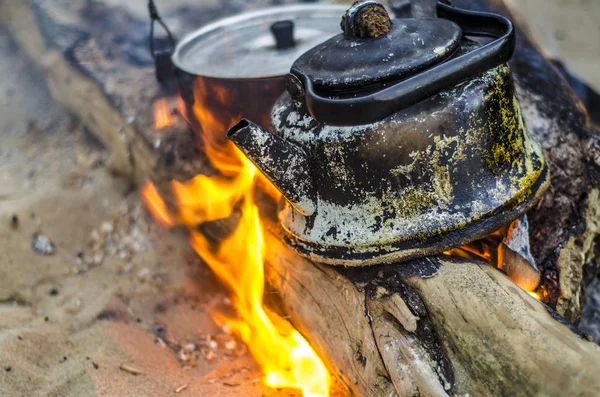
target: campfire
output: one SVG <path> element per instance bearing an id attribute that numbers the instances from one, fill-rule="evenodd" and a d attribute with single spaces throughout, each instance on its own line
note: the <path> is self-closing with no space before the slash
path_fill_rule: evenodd
<path id="1" fill-rule="evenodd" d="M 108 395 L 249 395 L 289 393 L 306 397 L 344 396 L 575 395 L 600 393 L 597 300 L 600 209 L 600 143 L 596 126 L 585 110 L 593 92 L 555 60 L 545 58 L 501 0 L 359 2 L 343 4 L 288 4 L 263 8 L 263 2 L 179 2 L 159 4 L 163 20 L 151 0 L 149 9 L 117 0 L 81 0 L 76 6 L 28 0 L 0 3 L 0 21 L 21 51 L 43 71 L 51 96 L 77 118 L 72 122 L 27 123 L 25 130 L 44 130 L 44 139 L 7 138 L 6 160 L 22 150 L 22 166 L 8 169 L 2 203 L 9 211 L 2 234 L 9 246 L 0 266 L 5 291 L 0 294 L 3 323 L 0 329 L 0 389 L 14 395 L 63 393 L 92 397 Z M 86 142 L 89 134 L 101 142 Z"/>
<path id="2" fill-rule="evenodd" d="M 232 124 L 232 120 L 221 121 L 200 105 L 196 105 L 192 111 L 203 127 L 198 136 L 208 158 L 217 171 L 213 176 L 199 175 L 186 182 L 171 181 L 172 203 L 168 204 L 151 181 L 141 189 L 142 198 L 157 222 L 166 227 L 186 227 L 190 235 L 190 244 L 231 293 L 233 305 L 239 315 L 235 318 L 216 311 L 212 315 L 219 324 L 228 327 L 244 341 L 264 372 L 264 381 L 269 387 L 300 389 L 306 397 L 329 396 L 329 371 L 304 337 L 288 322 L 267 309 L 263 302 L 265 279 L 265 232 L 258 207 L 255 202 L 255 193 L 258 189 L 275 201 L 281 200 L 281 194 L 234 145 L 220 134 L 210 131 L 223 131 Z M 444 252 L 449 256 L 482 259 L 494 267 L 503 268 L 502 253 L 506 243 L 514 235 L 520 221 L 515 221 L 512 226 L 506 227 L 468 245 Z M 525 268 L 532 265 L 520 257 L 512 279 L 539 301 L 541 295 L 533 290 L 539 285 L 539 274 L 536 282 L 527 282 L 527 272 L 538 272 Z M 235 218 L 234 229 L 220 241 L 215 241 L 203 234 L 201 225 Z M 154 106 L 155 127 L 160 129 L 173 124 L 165 99 L 159 99 Z M 206 88 L 200 79 L 196 85 L 197 95 L 205 95 Z M 182 118 L 189 120 L 184 107 L 179 106 Z M 220 87 L 221 97 L 228 97 L 227 89 Z"/>
<path id="3" fill-rule="evenodd" d="M 323 397 L 329 395 L 329 374 L 323 363 L 302 335 L 283 319 L 274 319 L 263 306 L 264 280 L 264 231 L 257 206 L 254 201 L 254 192 L 261 187 L 275 199 L 279 199 L 278 193 L 270 184 L 231 142 L 221 142 L 208 129 L 201 134 L 207 155 L 219 173 L 213 176 L 199 175 L 184 183 L 172 181 L 172 191 L 174 196 L 176 212 L 171 212 L 151 181 L 142 190 L 143 199 L 157 221 L 168 227 L 185 226 L 189 229 L 191 245 L 231 293 L 233 305 L 240 317 L 230 317 L 218 312 L 213 313 L 216 321 L 231 328 L 246 344 L 265 374 L 264 382 L 271 387 L 300 389 L 305 397 Z M 236 228 L 231 234 L 217 243 L 212 242 L 200 231 L 199 226 L 205 223 L 230 218 L 236 211 L 240 213 Z M 224 128 L 208 118 L 205 109 L 195 108 L 196 115 L 206 129 L 211 127 L 221 132 Z M 164 113 L 159 106 L 155 106 L 156 126 L 164 120 Z"/>
<path id="4" fill-rule="evenodd" d="M 358 389 L 374 387 L 345 376 L 348 352 L 332 344 L 341 324 L 332 322 L 332 334 L 320 329 L 322 318 L 311 319 L 309 304 L 300 309 L 296 321 L 318 349 L 313 348 L 297 328 L 265 306 L 264 295 L 268 266 L 281 276 L 281 247 L 267 242 L 272 240 L 257 202 L 267 197 L 280 204 L 279 215 L 286 243 L 303 256 L 328 264 L 352 266 L 380 265 L 365 270 L 353 269 L 345 274 L 366 298 L 367 329 L 371 328 L 378 346 L 405 336 L 403 331 L 391 339 L 387 315 L 391 315 L 404 331 L 417 332 L 417 320 L 425 329 L 434 327 L 421 306 L 435 304 L 427 301 L 427 284 L 409 282 L 415 271 L 424 278 L 443 278 L 445 267 L 461 269 L 461 263 L 485 263 L 502 271 L 533 298 L 547 302 L 551 299 L 531 252 L 529 223 L 524 213 L 541 196 L 548 184 L 548 173 L 542 150 L 527 135 L 517 101 L 504 98 L 513 94 L 509 70 L 497 64 L 509 59 L 513 51 L 501 49 L 511 45 L 512 26 L 508 20 L 497 17 L 507 31 L 493 43 L 500 43 L 491 67 L 499 67 L 494 73 L 474 82 L 475 91 L 481 87 L 486 104 L 484 112 L 468 102 L 463 112 L 475 115 L 455 128 L 469 128 L 470 121 L 491 118 L 489 135 L 500 130 L 509 138 L 499 136 L 484 161 L 497 179 L 487 190 L 463 188 L 462 197 L 473 195 L 472 201 L 481 200 L 482 213 L 473 215 L 473 202 L 467 202 L 469 215 L 457 224 L 449 218 L 430 219 L 424 209 L 433 200 L 420 190 L 409 196 L 418 177 L 423 179 L 432 163 L 436 168 L 430 179 L 437 202 L 450 201 L 456 210 L 464 204 L 453 199 L 449 178 L 466 179 L 453 159 L 465 160 L 459 145 L 455 157 L 440 163 L 438 152 L 450 147 L 445 135 L 436 138 L 434 152 L 409 153 L 414 163 L 393 170 L 411 180 L 408 185 L 390 185 L 386 190 L 406 194 L 398 205 L 388 208 L 390 202 L 375 194 L 372 200 L 380 200 L 372 211 L 420 218 L 412 239 L 381 242 L 393 234 L 401 235 L 411 224 L 395 230 L 379 220 L 367 226 L 376 242 L 360 242 L 368 248 L 358 248 L 357 242 L 369 234 L 360 228 L 372 215 L 357 207 L 337 209 L 338 218 L 327 219 L 327 209 L 313 215 L 317 205 L 310 171 L 319 167 L 294 145 L 303 145 L 303 135 L 292 144 L 246 120 L 234 125 L 242 114 L 255 114 L 254 110 L 227 106 L 236 102 L 252 101 L 248 93 L 255 92 L 257 83 L 248 83 L 249 91 L 236 97 L 236 86 L 225 79 L 221 82 L 198 76 L 194 79 L 191 109 L 189 99 L 178 98 L 180 115 L 195 127 L 201 148 L 215 171 L 181 182 L 172 180 L 166 200 L 151 181 L 142 188 L 142 197 L 157 222 L 167 227 L 187 227 L 192 247 L 231 294 L 235 316 L 213 311 L 214 321 L 230 329 L 243 340 L 264 373 L 264 383 L 270 387 L 300 389 L 305 397 L 329 396 L 330 371 L 316 352 L 324 353 L 345 385 L 359 384 Z M 409 347 L 378 350 L 395 390 L 420 390 L 419 382 L 425 382 L 422 391 L 437 395 L 448 389 L 454 376 L 443 360 L 445 341 L 434 334 Z M 346 123 L 362 124 L 355 134 L 369 133 L 379 118 L 392 114 L 393 103 L 383 98 L 376 109 L 358 98 L 353 105 L 371 110 L 351 114 L 351 107 L 329 111 L 317 109 L 318 95 L 311 91 L 312 101 L 298 107 L 303 98 L 294 97 L 293 107 L 283 97 L 275 104 L 270 119 L 278 134 L 293 140 L 295 134 L 319 134 L 301 130 L 309 125 L 302 122 L 309 107 L 311 115 L 325 121 L 325 135 L 344 136 Z M 346 36 L 359 40 L 394 33 L 386 13 L 375 2 L 351 6 L 341 23 Z M 290 96 L 304 95 L 306 82 L 312 79 L 296 71 L 303 67 L 310 69 L 309 53 L 297 61 L 286 81 Z M 410 367 L 422 360 L 429 363 L 412 374 L 408 384 L 403 385 L 403 372 L 389 369 L 397 354 L 412 357 Z M 321 155 L 334 176 L 348 183 L 354 176 L 348 166 L 336 170 L 344 149 L 336 148 L 336 157 L 326 150 Z M 162 129 L 173 122 L 162 98 L 154 106 L 155 129 Z M 358 343 L 351 356 L 369 371 L 376 371 L 366 363 L 378 361 Z M 272 24 L 278 47 L 283 34 L 289 40 L 293 24 Z M 358 155 L 369 161 L 383 153 L 382 148 L 372 154 L 364 141 L 359 148 Z M 477 304 L 465 306 L 466 302 L 441 309 L 442 319 L 449 310 L 476 311 Z M 287 291 L 285 285 L 281 292 L 288 308 L 298 304 L 296 293 Z M 365 331 L 359 320 L 347 330 L 350 341 Z M 336 271 L 322 264 L 310 263 L 333 280 Z M 214 224 L 227 224 L 216 237 L 208 231 Z M 331 229 L 324 236 L 312 225 L 324 223 Z M 413 98 L 399 90 L 405 101 L 424 101 L 426 94 Z M 447 97 L 464 98 L 471 94 L 455 89 Z M 407 307 L 411 287 L 421 296 Z M 386 284 L 387 277 L 402 279 L 400 287 Z M 380 163 L 360 163 L 363 174 Z M 497 123 L 487 109 L 501 107 Z M 393 263 L 418 257 L 413 266 Z M 480 138 L 467 132 L 461 139 L 470 142 Z M 415 196 L 426 204 L 408 207 Z M 322 297 L 313 303 L 323 315 Z M 506 173 L 510 188 L 503 187 L 502 173 Z M 485 181 L 489 173 L 468 177 Z M 430 115 L 431 127 L 443 122 Z M 449 46 L 452 53 L 457 42 L 436 43 Z M 355 26 L 360 23 L 372 23 L 376 28 Z M 348 190 L 341 203 L 356 193 Z M 370 16 L 360 19 L 362 6 Z M 327 180 L 328 170 L 322 169 L 321 179 Z M 499 88 L 487 93 L 487 83 Z M 268 124 L 259 110 L 259 123 Z M 441 8 L 451 16 L 455 9 Z M 335 100 L 321 101 L 324 108 Z M 489 297 L 499 293 L 491 287 Z M 394 138 L 384 144 L 395 146 Z M 389 155 L 407 156 L 400 151 Z M 492 16 L 480 14 L 481 21 Z M 463 246 L 442 250 L 465 242 Z M 349 287 L 333 285 L 343 291 Z M 367 177 L 376 181 L 378 174 Z M 494 84 L 485 79 L 499 79 Z M 293 165 L 287 172 L 286 162 Z M 494 214 L 492 219 L 479 219 Z M 345 237 L 336 241 L 338 233 Z"/>

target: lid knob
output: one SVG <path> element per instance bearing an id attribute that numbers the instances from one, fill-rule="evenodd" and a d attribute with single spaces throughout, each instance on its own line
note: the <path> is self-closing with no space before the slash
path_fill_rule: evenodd
<path id="1" fill-rule="evenodd" d="M 275 39 L 277 49 L 281 49 L 280 50 L 289 48 L 294 47 L 295 43 L 294 34 L 294 25 L 293 21 L 289 20 L 284 20 L 275 22 L 269 27 Z"/>
<path id="2" fill-rule="evenodd" d="M 370 0 L 365 1 L 357 1 L 348 9 L 342 18 L 341 25 L 344 35 L 348 38 L 377 38 L 390 32 L 392 27 L 390 18 L 384 6 L 376 1 Z"/>

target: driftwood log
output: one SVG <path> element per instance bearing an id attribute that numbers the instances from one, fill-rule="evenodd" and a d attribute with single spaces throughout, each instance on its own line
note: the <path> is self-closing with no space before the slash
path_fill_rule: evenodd
<path id="1" fill-rule="evenodd" d="M 283 245 L 273 224 L 267 237 L 269 255 L 266 266 L 268 284 L 280 298 L 269 302 L 276 310 L 290 316 L 291 322 L 303 333 L 351 393 L 358 396 L 473 395 L 600 395 L 600 348 L 579 335 L 568 325 L 577 323 L 587 283 L 597 272 L 596 244 L 600 225 L 598 178 L 600 170 L 600 142 L 584 111 L 563 77 L 544 59 L 522 31 L 518 31 L 519 43 L 511 64 L 527 127 L 546 149 L 553 182 L 538 206 L 528 213 L 533 254 L 543 273 L 541 292 L 545 306 L 521 290 L 499 271 L 482 263 L 443 256 L 415 260 L 399 264 L 358 269 L 333 268 L 304 260 Z M 193 134 L 185 129 L 172 133 L 152 131 L 151 102 L 166 95 L 155 82 L 151 63 L 140 52 L 146 45 L 147 21 L 130 15 L 124 8 L 110 6 L 98 1 L 80 0 L 67 10 L 58 6 L 59 1 L 0 2 L 0 21 L 28 56 L 45 71 L 53 97 L 77 116 L 113 153 L 113 168 L 141 183 L 151 177 L 159 183 L 172 178 L 185 179 L 207 166 Z M 210 7 L 185 8 L 185 13 L 173 9 L 171 22 L 180 34 L 194 26 L 181 21 L 196 20 L 196 24 L 233 11 L 217 4 Z M 466 8 L 508 13 L 499 0 L 453 0 L 454 5 Z"/>

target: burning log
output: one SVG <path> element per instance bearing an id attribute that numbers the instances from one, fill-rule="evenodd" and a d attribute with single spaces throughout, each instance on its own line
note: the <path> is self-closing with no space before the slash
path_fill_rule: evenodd
<path id="1" fill-rule="evenodd" d="M 577 334 L 553 311 L 524 292 L 497 270 L 478 261 L 438 256 L 398 264 L 356 269 L 334 268 L 305 260 L 284 246 L 273 224 L 267 222 L 265 272 L 268 284 L 281 298 L 269 303 L 281 314 L 289 316 L 291 323 L 305 336 L 330 369 L 353 394 L 369 396 L 469 394 L 473 395 L 600 394 L 600 383 L 594 372 L 600 365 L 600 349 Z M 52 12 L 52 3 L 3 2 L 0 6 L 0 17 L 18 43 L 45 70 L 54 96 L 80 118 L 113 151 L 115 167 L 141 181 L 151 176 L 159 182 L 175 177 L 183 179 L 206 169 L 204 160 L 196 167 L 186 167 L 188 158 L 174 157 L 168 146 L 156 143 L 152 118 L 138 117 L 130 123 L 126 122 L 128 110 L 142 111 L 163 94 L 154 85 L 152 67 L 134 67 L 125 55 L 111 53 L 111 45 L 124 30 L 99 27 L 93 13 L 99 10 L 86 1 L 82 10 L 61 10 L 71 16 L 64 18 Z M 541 299 L 573 323 L 578 319 L 587 281 L 583 277 L 584 266 L 592 267 L 598 220 L 598 186 L 600 142 L 566 82 L 522 34 L 511 64 L 527 127 L 547 151 L 553 184 L 538 206 L 529 213 L 533 253 L 542 273 Z M 499 1 L 455 0 L 457 7 L 508 13 Z M 88 65 L 88 36 L 89 30 L 97 41 L 95 65 Z M 132 22 L 125 10 L 96 4 L 106 16 L 117 15 Z M 134 91 L 105 85 L 112 77 L 135 85 Z M 514 250 L 507 246 L 505 271 L 510 274 L 518 262 L 507 258 Z M 65 27 L 74 34 L 64 41 L 57 30 Z M 161 124 L 170 118 L 160 102 Z M 516 273 L 535 283 L 536 274 Z M 27 21 L 39 29 L 19 29 Z M 258 200 L 261 207 L 272 205 L 270 199 Z M 189 146 L 193 135 L 186 133 L 184 146 Z M 241 197 L 222 198 L 235 202 Z M 80 21 L 75 28 L 67 22 Z M 192 155 L 201 158 L 200 152 L 191 151 Z M 204 13 L 205 21 L 213 15 Z"/>
<path id="2" fill-rule="evenodd" d="M 269 285 L 281 294 L 281 301 L 293 324 L 302 332 L 343 382 L 357 396 L 466 395 L 571 395 L 600 392 L 600 382 L 596 374 L 600 361 L 600 348 L 576 334 L 549 309 L 515 285 L 498 270 L 479 262 L 443 257 L 412 260 L 400 266 L 394 265 L 365 269 L 340 270 L 301 259 L 282 244 L 273 232 L 268 238 L 269 251 L 266 268 Z"/>

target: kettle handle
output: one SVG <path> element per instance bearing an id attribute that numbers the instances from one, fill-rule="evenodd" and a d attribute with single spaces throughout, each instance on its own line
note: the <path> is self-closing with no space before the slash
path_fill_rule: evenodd
<path id="1" fill-rule="evenodd" d="M 295 76 L 304 87 L 306 106 L 312 117 L 322 123 L 339 126 L 367 124 L 381 120 L 442 90 L 508 61 L 515 50 L 515 36 L 513 24 L 508 18 L 492 13 L 464 10 L 438 2 L 437 11 L 439 17 L 450 20 L 460 26 L 464 34 L 480 36 L 490 36 L 497 39 L 475 50 L 437 65 L 426 71 L 371 94 L 350 98 L 330 98 L 319 95 L 315 90 L 312 82 L 307 76 L 295 70 L 290 73 L 293 81 Z"/>

